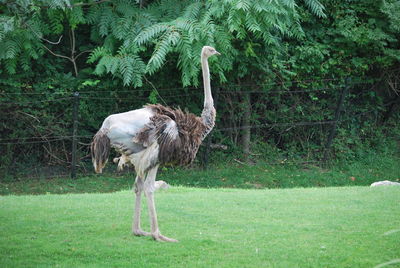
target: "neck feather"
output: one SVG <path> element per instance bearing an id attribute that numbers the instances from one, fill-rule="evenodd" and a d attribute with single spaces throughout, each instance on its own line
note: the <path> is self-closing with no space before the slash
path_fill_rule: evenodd
<path id="1" fill-rule="evenodd" d="M 203 75 L 204 91 L 205 98 L 204 101 L 204 108 L 201 115 L 202 120 L 205 127 L 205 130 L 203 134 L 202 132 L 202 141 L 212 129 L 214 126 L 215 122 L 216 112 L 214 108 L 213 98 L 212 98 L 210 82 L 210 76 L 208 62 L 207 58 L 202 54 L 201 57 L 201 62 Z"/>
<path id="2" fill-rule="evenodd" d="M 205 97 L 204 102 L 204 108 L 209 107 L 213 107 L 213 100 L 211 92 L 210 77 L 209 67 L 208 63 L 208 59 L 202 53 L 201 58 L 202 72 L 203 76 L 204 94 Z"/>

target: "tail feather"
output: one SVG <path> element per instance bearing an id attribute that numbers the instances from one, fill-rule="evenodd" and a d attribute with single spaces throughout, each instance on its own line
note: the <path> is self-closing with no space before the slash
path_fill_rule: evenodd
<path id="1" fill-rule="evenodd" d="M 91 144 L 91 150 L 92 162 L 96 173 L 102 173 L 102 170 L 105 166 L 108 160 L 109 155 L 110 151 L 110 140 L 104 130 L 99 130 L 95 135 Z"/>

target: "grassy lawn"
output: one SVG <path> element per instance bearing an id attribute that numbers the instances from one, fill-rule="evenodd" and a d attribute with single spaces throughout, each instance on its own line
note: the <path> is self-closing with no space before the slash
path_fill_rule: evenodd
<path id="1" fill-rule="evenodd" d="M 272 165 L 261 162 L 254 165 L 245 165 L 232 162 L 223 164 L 213 164 L 207 171 L 200 168 L 192 168 L 184 169 L 164 168 L 159 171 L 158 180 L 164 180 L 172 185 L 179 186 L 211 188 L 245 188 L 249 189 L 272 188 L 317 187 L 346 186 L 367 186 L 374 182 L 383 180 L 400 181 L 400 158 L 394 157 L 373 156 L 372 159 L 363 159 L 353 163 L 342 166 L 338 165 L 328 168 L 323 168 L 311 165 L 296 166 L 287 164 L 283 165 Z M 78 179 L 62 178 L 38 179 L 5 180 L 0 177 L 0 195 L 19 194 L 45 194 L 52 193 L 56 194 L 69 193 L 87 193 L 112 192 L 131 189 L 135 174 L 115 176 L 116 174 L 80 177 Z M 115 170 L 116 166 L 111 164 L 110 169 Z"/>
<path id="2" fill-rule="evenodd" d="M 130 234 L 133 206 L 133 195 L 131 191 L 97 194 L 88 194 L 0 196 L 0 267 L 202 267 L 371 267 L 400 258 L 400 187 L 356 187 L 258 190 L 242 189 L 202 189 L 178 187 L 156 193 L 156 199 L 161 230 L 165 235 L 181 240 L 177 244 L 157 243 L 146 237 L 135 237 Z M 149 225 L 145 201 L 142 226 L 147 230 Z"/>

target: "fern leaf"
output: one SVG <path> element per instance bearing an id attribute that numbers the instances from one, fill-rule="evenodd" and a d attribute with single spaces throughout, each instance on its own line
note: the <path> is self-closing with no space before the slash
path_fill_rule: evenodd
<path id="1" fill-rule="evenodd" d="M 47 15 L 49 18 L 51 31 L 55 34 L 61 34 L 64 30 L 64 15 L 62 11 L 60 10 L 54 9 L 50 9 L 47 11 Z"/>
<path id="2" fill-rule="evenodd" d="M 130 18 L 132 19 L 135 16 L 140 12 L 139 8 L 135 5 L 131 5 L 133 4 L 129 1 L 130 2 L 125 2 L 119 3 L 116 7 L 116 11 L 121 14 L 122 14 L 123 17 Z"/>
<path id="3" fill-rule="evenodd" d="M 29 71 L 31 69 L 30 62 L 31 64 L 29 53 L 25 53 L 19 58 L 20 64 L 20 65 L 24 71 Z"/>
<path id="4" fill-rule="evenodd" d="M 114 18 L 113 13 L 111 7 L 105 7 L 102 11 L 102 12 L 99 18 L 99 34 L 104 37 L 105 36 L 107 36 L 109 32 L 109 29 Z"/>
<path id="5" fill-rule="evenodd" d="M 127 56 L 123 58 L 122 58 L 120 62 L 120 67 L 119 67 L 121 75 L 122 75 L 124 85 L 128 85 L 133 83 L 136 87 L 137 86 L 141 85 L 141 74 L 143 73 L 144 65 L 140 59 L 136 56 L 137 57 L 131 56 Z"/>
<path id="6" fill-rule="evenodd" d="M 5 67 L 6 71 L 10 74 L 14 74 L 16 73 L 17 63 L 17 58 L 15 57 L 13 58 L 9 58 L 5 59 Z"/>
<path id="7" fill-rule="evenodd" d="M 89 9 L 86 14 L 86 21 L 91 24 L 94 24 L 98 22 L 101 13 L 101 9 L 99 7 L 95 6 Z"/>
<path id="8" fill-rule="evenodd" d="M 294 0 L 282 0 L 282 4 L 286 6 L 290 9 L 294 10 L 296 6 L 296 4 Z"/>
<path id="9" fill-rule="evenodd" d="M 67 12 L 67 14 L 70 26 L 74 29 L 80 24 L 84 24 L 86 21 L 83 12 L 82 7 L 78 6 L 74 7 Z"/>
<path id="10" fill-rule="evenodd" d="M 146 66 L 145 64 L 140 57 L 136 55 L 132 55 L 131 57 L 132 57 L 134 64 L 133 66 L 134 68 L 133 78 L 132 82 L 135 87 L 141 87 L 142 85 L 142 81 L 143 75 L 145 71 Z"/>
<path id="11" fill-rule="evenodd" d="M 99 59 L 100 58 L 104 56 L 109 54 L 110 52 L 109 50 L 103 47 L 98 47 L 94 49 L 90 54 L 87 61 L 89 63 L 93 63 Z"/>
<path id="12" fill-rule="evenodd" d="M 99 62 L 96 66 L 95 70 L 94 71 L 95 74 L 97 75 L 101 75 L 105 73 L 106 71 L 105 64 L 106 66 L 107 59 L 106 57 L 102 57 Z"/>
<path id="13" fill-rule="evenodd" d="M 255 16 L 249 13 L 246 14 L 246 18 L 245 20 L 246 26 L 250 31 L 254 33 L 262 31 L 260 24 L 257 21 Z"/>
<path id="14" fill-rule="evenodd" d="M 124 40 L 128 34 L 129 28 L 131 28 L 131 25 L 132 21 L 126 18 L 120 18 L 116 21 L 111 24 L 112 33 L 116 38 L 120 40 Z"/>
<path id="15" fill-rule="evenodd" d="M 182 16 L 184 18 L 190 20 L 196 20 L 200 14 L 203 7 L 203 4 L 200 2 L 195 2 L 185 8 L 184 12 Z"/>
<path id="16" fill-rule="evenodd" d="M 70 0 L 47 0 L 49 1 L 44 1 L 49 5 L 50 9 L 60 9 L 71 8 L 72 4 L 71 6 Z"/>
<path id="17" fill-rule="evenodd" d="M 134 40 L 136 44 L 140 46 L 146 43 L 163 33 L 169 29 L 168 25 L 164 23 L 159 23 L 148 27 L 139 33 L 135 40 Z"/>
<path id="18" fill-rule="evenodd" d="M 20 50 L 20 49 L 17 42 L 14 41 L 16 40 L 10 39 L 8 40 L 6 40 L 5 45 L 4 58 L 6 59 L 10 59 L 15 58 Z"/>
<path id="19" fill-rule="evenodd" d="M 250 10 L 250 2 L 247 0 L 240 0 L 238 1 L 237 1 L 236 5 L 236 9 L 242 10 L 246 12 Z"/>
<path id="20" fill-rule="evenodd" d="M 170 31 L 165 33 L 164 34 L 161 38 L 157 44 L 151 57 L 147 65 L 146 69 L 146 73 L 152 74 L 161 67 L 165 60 L 165 58 L 168 52 L 170 52 L 171 48 L 170 40 L 169 36 L 171 33 Z"/>
<path id="21" fill-rule="evenodd" d="M 325 18 L 326 16 L 326 14 L 324 12 L 324 6 L 317 0 L 304 0 L 305 3 L 307 7 L 311 10 L 313 14 L 317 15 L 319 17 Z"/>
<path id="22" fill-rule="evenodd" d="M 196 69 L 197 65 L 193 64 L 194 59 L 192 53 L 192 45 L 191 38 L 184 34 L 182 34 L 177 46 L 178 51 L 180 51 L 178 59 L 178 67 L 181 71 L 182 72 L 181 79 L 184 86 L 187 86 L 191 84 L 191 81 L 193 77 L 196 73 Z"/>

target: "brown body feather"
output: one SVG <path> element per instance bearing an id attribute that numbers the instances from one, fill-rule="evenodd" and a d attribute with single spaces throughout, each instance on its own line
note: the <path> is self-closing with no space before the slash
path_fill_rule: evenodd
<path id="1" fill-rule="evenodd" d="M 141 143 L 146 147 L 156 140 L 159 145 L 159 149 L 158 160 L 160 164 L 164 164 L 187 165 L 193 162 L 202 141 L 207 133 L 209 128 L 204 124 L 202 118 L 196 116 L 190 113 L 186 113 L 179 109 L 173 109 L 160 105 L 147 105 L 144 107 L 151 109 L 155 114 L 150 118 L 151 122 L 146 125 L 138 134 L 135 138 L 133 142 Z M 166 130 L 171 124 L 171 120 L 176 123 L 177 135 L 171 135 Z"/>
<path id="2" fill-rule="evenodd" d="M 107 136 L 106 132 L 102 130 L 99 130 L 95 135 L 91 144 L 91 152 L 92 160 L 96 173 L 101 173 L 108 160 L 108 158 L 110 151 L 110 140 Z"/>

